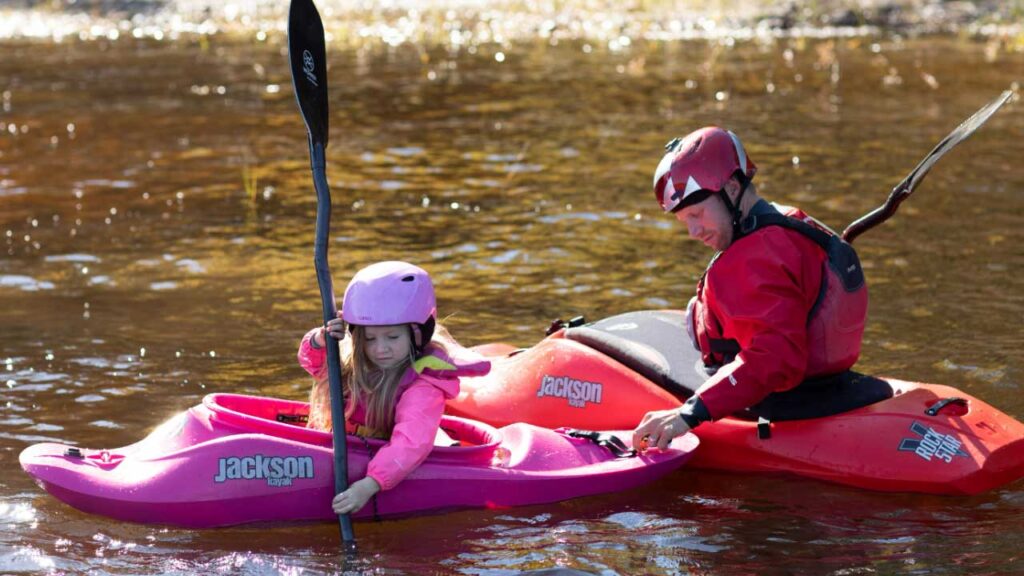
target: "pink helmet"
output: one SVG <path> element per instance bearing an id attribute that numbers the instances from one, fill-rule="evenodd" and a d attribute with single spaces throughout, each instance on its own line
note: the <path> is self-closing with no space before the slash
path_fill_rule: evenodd
<path id="1" fill-rule="evenodd" d="M 343 302 L 343 319 L 351 325 L 377 326 L 406 324 L 433 325 L 436 314 L 436 302 L 434 290 L 429 274 L 420 267 L 402 261 L 386 261 L 373 264 L 358 271 L 347 286 Z"/>
<path id="2" fill-rule="evenodd" d="M 666 145 L 666 153 L 658 165 L 654 177 L 654 193 L 662 209 L 671 213 L 702 201 L 712 194 L 721 191 L 730 178 L 737 173 L 747 181 L 751 180 L 758 168 L 747 156 L 745 150 L 738 137 L 730 131 L 713 126 L 699 129 L 681 139 L 677 137 Z"/>

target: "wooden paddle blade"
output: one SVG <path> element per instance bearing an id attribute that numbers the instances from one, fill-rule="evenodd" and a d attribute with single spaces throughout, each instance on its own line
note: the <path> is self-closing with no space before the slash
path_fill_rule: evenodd
<path id="1" fill-rule="evenodd" d="M 288 44 L 293 84 L 299 106 L 312 142 L 317 142 L 326 147 L 329 132 L 326 57 L 323 23 L 312 0 L 291 0 L 288 24 Z"/>

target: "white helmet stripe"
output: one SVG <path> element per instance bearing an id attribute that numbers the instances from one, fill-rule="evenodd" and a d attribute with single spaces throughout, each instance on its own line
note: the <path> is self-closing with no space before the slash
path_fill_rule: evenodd
<path id="1" fill-rule="evenodd" d="M 673 159 L 674 159 L 674 154 L 668 153 L 664 155 L 656 169 L 653 184 L 656 188 L 659 180 L 670 171 Z"/>
<path id="2" fill-rule="evenodd" d="M 688 177 L 686 187 L 683 194 L 684 198 L 695 192 L 698 192 L 704 188 L 696 181 L 692 175 Z"/>
<path id="3" fill-rule="evenodd" d="M 741 170 L 744 175 L 747 175 L 748 171 L 747 158 L 744 148 L 737 136 L 731 131 L 726 131 L 732 140 L 735 147 L 738 158 L 738 162 Z"/>
<path id="4" fill-rule="evenodd" d="M 664 203 L 664 208 L 666 211 L 670 211 L 681 202 L 682 198 L 680 196 L 675 190 L 674 183 L 670 174 L 668 174 L 665 181 L 664 194 L 665 194 Z"/>

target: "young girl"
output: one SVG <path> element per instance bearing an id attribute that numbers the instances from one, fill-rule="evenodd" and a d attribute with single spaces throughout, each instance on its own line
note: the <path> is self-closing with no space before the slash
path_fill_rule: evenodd
<path id="1" fill-rule="evenodd" d="M 315 380 L 310 399 L 309 427 L 324 430 L 332 429 L 324 331 L 328 331 L 340 343 L 347 433 L 389 440 L 369 461 L 366 476 L 335 497 L 331 505 L 337 514 L 357 512 L 378 491 L 393 488 L 423 461 L 432 449 L 446 399 L 455 397 L 459 390 L 459 376 L 487 374 L 490 363 L 459 347 L 442 328 L 436 336 L 436 301 L 431 279 L 423 269 L 405 262 L 389 261 L 371 265 L 357 272 L 347 287 L 339 317 L 307 333 L 301 342 L 298 354 L 299 363 Z M 352 338 L 346 338 L 345 322 Z M 459 352 L 460 358 L 454 358 L 452 350 Z"/>

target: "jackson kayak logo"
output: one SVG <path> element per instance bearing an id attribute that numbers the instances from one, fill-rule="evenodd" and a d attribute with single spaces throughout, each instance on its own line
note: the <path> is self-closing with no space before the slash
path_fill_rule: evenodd
<path id="1" fill-rule="evenodd" d="M 546 397 L 565 398 L 571 407 L 584 408 L 588 402 L 597 404 L 601 403 L 603 387 L 602 383 L 582 381 L 566 376 L 556 376 L 544 375 L 537 393 L 538 398 Z"/>
<path id="2" fill-rule="evenodd" d="M 952 462 L 953 456 L 967 457 L 969 455 L 961 449 L 962 443 L 953 436 L 940 433 L 916 421 L 910 425 L 910 430 L 919 437 L 915 438 L 903 438 L 898 449 L 902 451 L 910 451 L 927 461 L 938 459 L 948 463 Z"/>
<path id="3" fill-rule="evenodd" d="M 277 487 L 292 486 L 294 479 L 306 479 L 314 477 L 313 460 L 311 456 L 295 457 L 267 457 L 260 455 L 245 457 L 227 457 L 219 459 L 218 472 L 214 479 L 215 483 L 223 483 L 230 480 L 240 480 L 265 479 L 268 486 Z"/>

